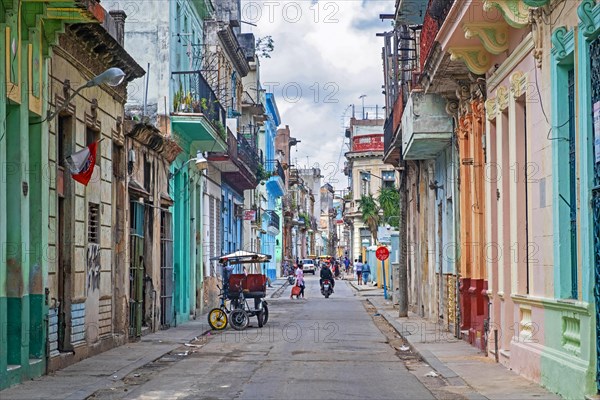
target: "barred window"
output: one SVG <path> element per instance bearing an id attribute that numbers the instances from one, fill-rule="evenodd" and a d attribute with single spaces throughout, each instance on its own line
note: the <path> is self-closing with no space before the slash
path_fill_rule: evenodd
<path id="1" fill-rule="evenodd" d="M 99 204 L 91 203 L 91 201 L 88 205 L 88 243 L 100 243 L 100 225 L 99 208 Z"/>

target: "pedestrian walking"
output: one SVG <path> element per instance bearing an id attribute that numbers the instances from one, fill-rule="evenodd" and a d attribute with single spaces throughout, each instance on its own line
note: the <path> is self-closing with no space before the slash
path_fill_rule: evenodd
<path id="1" fill-rule="evenodd" d="M 305 285 L 304 276 L 302 267 L 298 267 L 296 271 L 296 285 L 300 287 L 300 293 L 298 297 L 306 298 L 305 297 L 304 293 Z"/>
<path id="2" fill-rule="evenodd" d="M 358 285 L 362 285 L 362 273 L 363 263 L 361 262 L 357 259 L 356 258 L 354 264 L 357 277 L 357 283 Z"/>
<path id="3" fill-rule="evenodd" d="M 368 284 L 371 271 L 370 267 L 368 263 L 369 262 L 365 262 L 362 267 L 362 278 L 363 282 L 365 285 Z"/>
<path id="4" fill-rule="evenodd" d="M 346 258 L 345 256 L 344 260 L 345 272 L 346 276 L 349 272 L 350 266 L 350 261 L 347 256 Z"/>

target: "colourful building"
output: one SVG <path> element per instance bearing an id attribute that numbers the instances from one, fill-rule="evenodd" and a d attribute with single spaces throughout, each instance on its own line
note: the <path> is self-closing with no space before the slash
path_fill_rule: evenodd
<path id="1" fill-rule="evenodd" d="M 113 240 L 109 227 L 113 225 L 112 150 L 122 136 L 123 108 L 127 85 L 90 87 L 73 97 L 73 91 L 110 67 L 120 67 L 125 73 L 126 82 L 142 75 L 143 71 L 125 52 L 114 27 L 124 20 L 124 15 L 110 16 L 96 1 L 78 2 L 35 2 L 3 1 L 0 29 L 0 43 L 4 43 L 0 58 L 0 80 L 4 83 L 0 97 L 0 162 L 5 165 L 0 193 L 0 240 L 2 244 L 0 278 L 0 389 L 34 377 L 120 344 L 124 340 L 117 334 L 126 326 L 105 316 L 116 302 L 112 292 Z M 99 139 L 96 168 L 88 187 L 74 182 L 64 167 L 64 158 Z M 104 50 L 92 54 L 91 46 L 104 43 Z M 48 68 L 52 68 L 52 82 L 49 77 Z M 106 213 L 98 212 L 101 203 Z"/>

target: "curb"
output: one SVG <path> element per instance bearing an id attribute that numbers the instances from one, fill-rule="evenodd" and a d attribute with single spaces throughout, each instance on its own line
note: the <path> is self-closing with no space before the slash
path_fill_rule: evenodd
<path id="1" fill-rule="evenodd" d="M 440 374 L 447 382 L 453 386 L 465 386 L 471 389 L 472 392 L 463 394 L 468 400 L 490 400 L 478 392 L 453 370 L 441 361 L 432 353 L 428 350 L 418 350 L 409 338 L 410 335 L 405 335 L 406 332 L 402 332 L 402 328 L 398 324 L 394 317 L 386 311 L 380 309 L 371 299 L 367 298 L 367 300 L 372 306 L 376 308 L 378 313 L 389 323 L 404 340 L 414 354 L 416 354 L 432 368 Z"/>
<path id="2" fill-rule="evenodd" d="M 287 286 L 289 286 L 289 282 L 286 280 L 283 284 L 270 295 L 269 298 L 276 298 L 280 296 L 282 296 L 281 295 Z"/>

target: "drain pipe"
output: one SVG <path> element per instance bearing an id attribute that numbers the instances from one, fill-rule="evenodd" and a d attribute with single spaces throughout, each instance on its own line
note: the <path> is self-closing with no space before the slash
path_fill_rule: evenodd
<path id="1" fill-rule="evenodd" d="M 152 292 L 152 304 L 153 302 L 152 309 L 151 317 L 152 319 L 152 331 L 155 332 L 156 332 L 155 312 L 156 304 L 156 289 L 153 289 Z"/>

